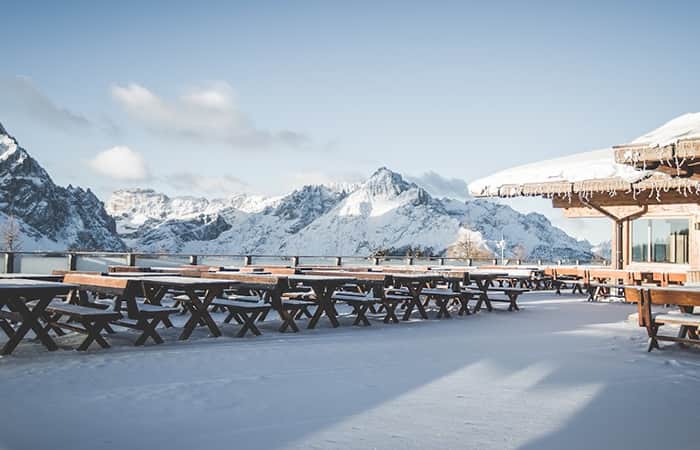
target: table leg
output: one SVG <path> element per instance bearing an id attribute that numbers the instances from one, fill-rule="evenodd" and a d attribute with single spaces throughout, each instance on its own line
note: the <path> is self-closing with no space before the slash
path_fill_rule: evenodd
<path id="1" fill-rule="evenodd" d="M 7 355 L 13 351 L 29 331 L 33 330 L 41 342 L 49 351 L 53 351 L 58 348 L 46 329 L 40 325 L 39 319 L 53 298 L 53 296 L 41 298 L 30 311 L 23 301 L 17 298 L 11 298 L 6 300 L 8 307 L 13 311 L 18 313 L 22 318 L 22 322 L 20 326 L 5 344 L 0 353 Z"/>
<path id="2" fill-rule="evenodd" d="M 316 294 L 318 302 L 318 306 L 313 316 L 309 322 L 308 328 L 313 330 L 324 313 L 325 313 L 334 328 L 338 327 L 339 323 L 336 316 L 336 312 L 331 299 L 333 293 L 335 289 L 335 285 L 331 285 L 323 286 L 325 285 L 312 284 L 312 289 Z"/>
<path id="3" fill-rule="evenodd" d="M 198 324 L 200 320 L 203 320 L 213 335 L 217 337 L 221 336 L 221 332 L 209 313 L 208 308 L 213 299 L 221 293 L 221 289 L 210 289 L 205 292 L 204 300 L 200 300 L 195 291 L 189 288 L 186 292 L 190 299 L 190 302 L 192 306 L 190 319 L 186 323 L 182 332 L 179 338 L 181 340 L 185 340 L 189 338 L 194 329 Z"/>

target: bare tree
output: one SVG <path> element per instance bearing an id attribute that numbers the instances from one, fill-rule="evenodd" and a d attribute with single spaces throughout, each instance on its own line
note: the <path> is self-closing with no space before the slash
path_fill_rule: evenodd
<path id="1" fill-rule="evenodd" d="M 448 256 L 467 259 L 484 259 L 492 256 L 490 252 L 481 246 L 479 241 L 474 239 L 471 233 L 466 233 L 463 240 L 461 240 L 452 245 L 448 250 Z"/>
<path id="2" fill-rule="evenodd" d="M 21 230 L 18 222 L 12 214 L 10 214 L 5 222 L 0 227 L 0 238 L 2 241 L 3 250 L 7 252 L 13 252 L 21 250 Z"/>

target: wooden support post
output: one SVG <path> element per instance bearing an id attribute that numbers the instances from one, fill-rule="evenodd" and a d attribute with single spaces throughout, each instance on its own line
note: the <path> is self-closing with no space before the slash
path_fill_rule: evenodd
<path id="1" fill-rule="evenodd" d="M 407 265 L 413 265 L 414 263 L 414 258 L 412 257 L 408 257 L 406 260 Z"/>
<path id="2" fill-rule="evenodd" d="M 7 273 L 14 273 L 14 253 L 12 252 L 6 252 L 4 256 L 4 272 Z"/>
<path id="3" fill-rule="evenodd" d="M 190 255 L 189 258 L 189 264 L 192 265 L 198 265 L 198 256 L 196 255 Z"/>
<path id="4" fill-rule="evenodd" d="M 248 255 L 244 256 L 244 264 L 245 266 L 249 266 L 252 265 L 252 256 Z"/>
<path id="5" fill-rule="evenodd" d="M 342 266 L 342 257 L 336 257 L 335 260 L 335 265 L 338 266 Z"/>
<path id="6" fill-rule="evenodd" d="M 135 266 L 136 264 L 136 255 L 133 253 L 128 253 L 126 258 L 127 260 L 127 265 L 130 266 Z"/>
<path id="7" fill-rule="evenodd" d="M 73 271 L 77 270 L 77 255 L 73 253 L 69 253 L 67 256 L 68 261 L 68 270 Z"/>
<path id="8" fill-rule="evenodd" d="M 291 258 L 291 262 L 293 267 L 297 267 L 299 264 L 299 258 L 298 256 L 294 256 Z"/>
<path id="9" fill-rule="evenodd" d="M 516 261 L 516 265 L 518 265 L 518 266 L 522 265 L 522 261 L 521 259 L 517 259 Z"/>
<path id="10" fill-rule="evenodd" d="M 445 264 L 445 258 L 439 258 L 439 264 L 440 266 L 444 266 Z"/>
<path id="11" fill-rule="evenodd" d="M 380 258 L 378 257 L 374 257 L 374 261 L 373 262 L 375 266 L 381 265 L 380 264 Z"/>
<path id="12" fill-rule="evenodd" d="M 471 267 L 473 264 L 473 260 L 472 258 L 468 258 L 467 261 L 467 265 Z"/>

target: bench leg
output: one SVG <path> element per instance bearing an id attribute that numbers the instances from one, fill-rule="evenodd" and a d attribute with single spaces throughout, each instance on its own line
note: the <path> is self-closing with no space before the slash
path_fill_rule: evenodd
<path id="1" fill-rule="evenodd" d="M 295 321 L 295 317 L 299 311 L 291 310 L 286 310 L 282 307 L 278 312 L 283 322 L 279 329 L 280 332 L 285 332 L 287 328 L 291 328 L 293 332 L 299 332 L 299 329 Z"/>
<path id="2" fill-rule="evenodd" d="M 396 314 L 396 309 L 399 303 L 391 302 L 382 303 L 386 312 L 386 314 L 383 320 L 384 323 L 400 323 L 400 322 Z"/>
<path id="3" fill-rule="evenodd" d="M 240 314 L 244 320 L 244 324 L 237 334 L 237 337 L 244 337 L 247 331 L 249 330 L 255 335 L 260 337 L 261 333 L 254 323 L 261 313 L 262 312 L 257 311 L 246 314 L 241 312 Z"/>
<path id="4" fill-rule="evenodd" d="M 101 331 L 106 323 L 98 321 L 92 322 L 89 320 L 82 320 L 80 322 L 87 332 L 87 336 L 77 349 L 79 351 L 83 351 L 87 350 L 90 345 L 93 341 L 97 342 L 102 348 L 109 348 L 110 346 L 106 341 L 100 334 Z"/>
<path id="5" fill-rule="evenodd" d="M 162 319 L 158 317 L 153 317 L 150 321 L 145 319 L 140 319 L 137 324 L 137 327 L 142 330 L 142 334 L 139 336 L 135 342 L 135 346 L 140 346 L 144 344 L 149 337 L 157 344 L 162 344 L 163 340 L 157 332 L 156 329 L 157 325 L 161 322 Z"/>
<path id="6" fill-rule="evenodd" d="M 356 326 L 361 323 L 366 326 L 370 326 L 371 325 L 369 321 L 366 316 L 366 313 L 370 307 L 367 305 L 352 303 L 353 311 L 356 315 L 353 325 Z"/>
<path id="7" fill-rule="evenodd" d="M 451 314 L 450 316 L 448 309 L 449 299 L 436 299 L 437 307 L 438 305 L 439 309 L 437 316 L 438 319 L 443 318 L 451 318 Z"/>

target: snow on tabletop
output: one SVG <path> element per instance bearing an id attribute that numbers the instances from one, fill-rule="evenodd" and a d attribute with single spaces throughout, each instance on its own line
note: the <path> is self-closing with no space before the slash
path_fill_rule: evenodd
<path id="1" fill-rule="evenodd" d="M 641 180 L 647 176 L 648 172 L 636 169 L 630 166 L 616 163 L 612 147 L 600 150 L 585 152 L 559 158 L 532 163 L 504 170 L 487 177 L 476 180 L 469 185 L 470 192 L 474 195 L 498 195 L 500 187 L 506 185 L 519 185 L 533 183 L 562 182 L 572 182 L 616 178 L 620 178 L 631 183 Z"/>

